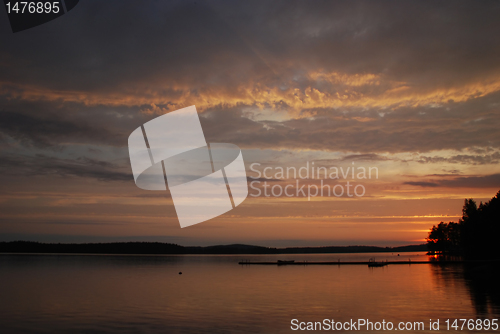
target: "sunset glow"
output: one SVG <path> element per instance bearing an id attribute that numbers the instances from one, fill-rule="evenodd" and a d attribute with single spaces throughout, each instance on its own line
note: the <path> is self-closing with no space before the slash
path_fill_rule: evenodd
<path id="1" fill-rule="evenodd" d="M 127 26 L 116 31 L 118 17 L 128 17 L 132 7 L 124 5 L 116 16 L 95 16 L 85 5 L 72 12 L 72 21 L 58 20 L 13 36 L 4 21 L 0 51 L 0 146 L 1 150 L 0 239 L 7 240 L 74 241 L 153 240 L 192 245 L 239 243 L 273 246 L 300 246 L 364 244 L 386 246 L 423 243 L 430 227 L 442 221 L 458 221 L 464 198 L 487 201 L 500 189 L 500 71 L 496 17 L 485 7 L 475 9 L 479 18 L 474 25 L 467 25 L 467 7 L 445 6 L 430 18 L 425 3 L 405 7 L 401 2 L 381 12 L 376 4 L 366 2 L 355 11 L 338 2 L 309 7 L 304 3 L 281 7 L 276 12 L 232 3 L 204 2 L 184 13 L 181 5 L 166 2 L 136 14 Z M 127 149 L 127 138 L 132 131 L 157 116 L 192 105 L 197 107 L 207 143 L 233 143 L 241 148 L 250 184 L 255 181 L 247 199 L 237 208 L 208 222 L 181 230 L 169 192 L 148 192 L 135 187 Z M 300 179 L 300 186 L 315 189 L 324 181 L 330 188 L 363 185 L 363 196 L 304 196 L 296 192 L 294 197 L 253 195 L 266 189 L 298 185 L 296 177 L 276 177 L 276 168 L 298 168 L 314 162 L 317 168 L 377 168 L 377 177 L 362 178 L 346 173 L 346 177 Z M 254 164 L 274 171 L 268 180 L 261 180 L 250 167 Z M 39 36 L 58 35 L 59 39 L 46 39 L 42 48 L 37 43 Z M 431 22 L 422 27 L 413 25 L 424 17 Z M 82 35 L 73 41 L 75 31 Z M 397 19 L 409 15 L 413 20 Z"/>

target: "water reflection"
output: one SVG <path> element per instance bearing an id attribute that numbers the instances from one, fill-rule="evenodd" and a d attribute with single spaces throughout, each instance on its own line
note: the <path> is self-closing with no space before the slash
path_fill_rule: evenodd
<path id="1" fill-rule="evenodd" d="M 424 321 L 428 323 L 429 318 L 473 318 L 477 316 L 490 318 L 499 316 L 498 297 L 492 276 L 477 273 L 479 269 L 470 270 L 461 266 L 420 264 L 394 265 L 378 268 L 363 266 L 240 266 L 237 261 L 248 260 L 275 261 L 279 258 L 312 261 L 358 260 L 365 261 L 371 257 L 381 260 L 392 260 L 398 254 L 326 254 L 298 255 L 287 257 L 272 255 L 198 256 L 66 256 L 0 255 L 0 300 L 8 302 L 0 303 L 0 330 L 7 333 L 48 333 L 59 332 L 86 333 L 90 332 L 109 333 L 145 332 L 152 333 L 293 333 L 289 322 L 295 318 L 310 321 L 333 319 L 340 321 L 362 318 L 378 321 Z M 424 259 L 425 254 L 404 254 L 405 259 Z"/>
<path id="2" fill-rule="evenodd" d="M 436 265 L 432 266 L 432 271 L 436 286 L 442 289 L 459 289 L 464 286 L 468 293 L 470 301 L 475 311 L 475 317 L 480 318 L 486 318 L 494 316 L 498 317 L 500 313 L 500 292 L 498 279 L 500 272 L 499 263 L 491 263 L 489 264 L 452 264 Z"/>
<path id="3" fill-rule="evenodd" d="M 464 268 L 463 277 L 471 295 L 471 299 L 473 302 L 478 316 L 485 316 L 494 312 L 498 315 L 500 308 L 500 291 L 499 282 L 500 268 L 498 263 L 494 264 L 475 266 L 465 266 Z"/>

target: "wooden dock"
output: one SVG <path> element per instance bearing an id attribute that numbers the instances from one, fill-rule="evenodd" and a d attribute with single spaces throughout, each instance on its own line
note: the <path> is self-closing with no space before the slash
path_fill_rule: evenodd
<path id="1" fill-rule="evenodd" d="M 276 262 L 278 261 L 270 262 L 258 262 L 246 261 L 242 261 L 237 264 L 244 265 L 277 265 L 281 266 L 286 265 L 288 266 L 293 265 L 297 266 L 310 265 L 367 265 L 374 263 L 370 261 L 336 261 L 328 262 L 306 261 L 296 261 L 292 262 L 288 261 Z M 424 264 L 435 264 L 439 265 L 450 264 L 459 264 L 468 262 L 466 261 L 413 261 L 410 260 L 406 261 L 381 261 L 376 263 L 382 263 L 385 265 L 401 265 Z"/>

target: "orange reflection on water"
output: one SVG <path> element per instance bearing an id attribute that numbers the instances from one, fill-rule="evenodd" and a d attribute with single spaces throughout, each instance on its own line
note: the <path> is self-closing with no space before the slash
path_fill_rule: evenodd
<path id="1" fill-rule="evenodd" d="M 492 303 L 479 307 L 476 296 L 472 297 L 471 287 L 466 284 L 461 266 L 446 267 L 428 264 L 394 265 L 371 269 L 364 265 L 350 265 L 306 266 L 301 265 L 267 266 L 237 265 L 240 260 L 270 260 L 325 261 L 366 260 L 374 256 L 377 261 L 390 260 L 426 259 L 426 255 L 380 253 L 371 254 L 264 255 L 198 256 L 18 256 L 6 255 L 0 256 L 1 266 L 5 268 L 0 289 L 0 297 L 10 302 L 0 305 L 0 324 L 13 332 L 36 331 L 40 328 L 74 333 L 104 330 L 111 332 L 136 331 L 182 333 L 217 332 L 289 333 L 291 318 L 307 321 L 363 319 L 394 321 L 427 321 L 431 318 L 472 318 L 477 316 L 498 317 L 500 309 Z"/>

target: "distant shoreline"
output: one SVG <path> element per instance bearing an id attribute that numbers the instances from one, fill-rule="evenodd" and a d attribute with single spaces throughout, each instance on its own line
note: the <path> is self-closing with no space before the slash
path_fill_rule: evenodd
<path id="1" fill-rule="evenodd" d="M 0 242 L 0 253 L 33 254 L 109 254 L 144 255 L 170 255 L 222 254 L 298 254 L 362 253 L 385 253 L 389 252 L 396 253 L 424 251 L 428 251 L 427 244 L 401 246 L 397 247 L 359 246 L 332 246 L 310 247 L 297 247 L 277 248 L 238 244 L 226 245 L 204 246 L 182 246 L 168 243 L 152 242 L 124 242 L 102 243 L 43 243 L 28 241 L 13 241 L 11 242 Z"/>

